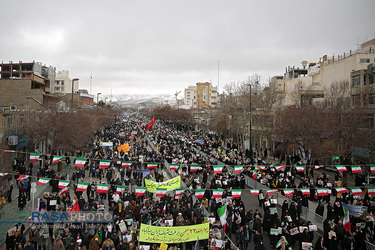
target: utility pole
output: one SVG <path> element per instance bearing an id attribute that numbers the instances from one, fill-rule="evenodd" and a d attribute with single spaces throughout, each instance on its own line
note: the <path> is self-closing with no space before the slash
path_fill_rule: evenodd
<path id="1" fill-rule="evenodd" d="M 73 80 L 72 78 L 72 93 L 71 108 L 71 113 L 73 113 L 74 105 L 74 101 L 73 97 L 74 91 L 74 81 L 78 81 L 79 79 L 78 78 L 74 78 Z"/>
<path id="2" fill-rule="evenodd" d="M 99 100 L 100 99 L 98 99 L 100 94 L 102 93 L 97 93 L 97 110 L 98 112 Z"/>

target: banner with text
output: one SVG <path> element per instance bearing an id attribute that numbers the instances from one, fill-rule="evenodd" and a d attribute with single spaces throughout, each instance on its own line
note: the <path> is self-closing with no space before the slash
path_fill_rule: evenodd
<path id="1" fill-rule="evenodd" d="M 209 223 L 205 223 L 203 224 L 184 226 L 164 227 L 145 225 L 147 224 L 141 224 L 140 231 L 140 235 L 139 242 L 165 243 L 181 243 L 185 242 L 196 241 L 198 236 L 200 240 L 204 240 L 209 238 Z"/>
<path id="2" fill-rule="evenodd" d="M 145 186 L 149 192 L 154 193 L 155 193 L 157 188 L 164 188 L 168 190 L 166 191 L 172 191 L 180 187 L 181 183 L 181 178 L 182 177 L 178 176 L 174 178 L 163 182 L 157 182 L 147 179 L 145 179 Z"/>

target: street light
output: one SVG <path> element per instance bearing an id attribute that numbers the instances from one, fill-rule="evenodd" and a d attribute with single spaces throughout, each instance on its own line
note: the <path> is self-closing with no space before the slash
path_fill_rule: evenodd
<path id="1" fill-rule="evenodd" d="M 97 112 L 98 110 L 99 99 L 98 99 L 100 94 L 102 93 L 97 93 Z"/>
<path id="2" fill-rule="evenodd" d="M 74 102 L 73 100 L 74 86 L 74 81 L 78 81 L 79 79 L 78 78 L 74 78 L 73 80 L 72 78 L 72 105 L 71 110 L 72 114 L 73 112 L 74 107 L 73 109 Z"/>
<path id="3" fill-rule="evenodd" d="M 251 155 L 252 157 L 252 151 L 251 136 L 251 129 L 252 131 L 251 124 L 251 92 L 252 94 L 251 87 L 251 83 L 245 85 L 249 86 L 249 147 Z"/>

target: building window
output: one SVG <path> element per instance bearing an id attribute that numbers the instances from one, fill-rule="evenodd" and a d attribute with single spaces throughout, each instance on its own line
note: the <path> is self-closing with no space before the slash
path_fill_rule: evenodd
<path id="1" fill-rule="evenodd" d="M 12 127 L 12 117 L 13 119 L 12 115 L 9 115 L 8 118 L 8 128 Z"/>
<path id="2" fill-rule="evenodd" d="M 370 94 L 369 97 L 369 104 L 374 105 L 375 103 L 375 94 Z"/>
<path id="3" fill-rule="evenodd" d="M 61 81 L 61 85 L 64 86 L 64 81 Z"/>
<path id="4" fill-rule="evenodd" d="M 360 58 L 360 63 L 370 63 L 370 59 L 368 58 Z"/>
<path id="5" fill-rule="evenodd" d="M 56 85 L 59 85 L 60 82 L 58 81 L 56 81 Z"/>
<path id="6" fill-rule="evenodd" d="M 312 82 L 312 86 L 319 86 L 321 84 L 318 82 Z"/>
<path id="7" fill-rule="evenodd" d="M 352 77 L 353 84 L 351 85 L 354 86 L 359 86 L 360 84 L 360 75 L 356 75 Z"/>
<path id="8" fill-rule="evenodd" d="M 359 106 L 360 104 L 360 95 L 352 95 L 352 105 L 355 106 Z"/>

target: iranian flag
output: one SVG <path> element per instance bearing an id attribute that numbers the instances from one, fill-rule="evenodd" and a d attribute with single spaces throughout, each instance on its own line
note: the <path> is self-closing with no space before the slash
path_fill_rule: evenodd
<path id="1" fill-rule="evenodd" d="M 303 194 L 304 195 L 310 195 L 310 189 L 300 189 L 300 190 Z"/>
<path id="2" fill-rule="evenodd" d="M 86 191 L 87 187 L 88 187 L 89 183 L 78 182 L 77 189 L 77 191 Z"/>
<path id="3" fill-rule="evenodd" d="M 215 174 L 220 173 L 222 173 L 223 167 L 222 165 L 214 165 L 213 168 L 214 168 L 214 172 Z"/>
<path id="4" fill-rule="evenodd" d="M 195 191 L 195 197 L 198 198 L 203 198 L 203 196 L 205 192 L 205 190 L 203 189 L 198 189 L 196 190 Z"/>
<path id="5" fill-rule="evenodd" d="M 226 229 L 227 220 L 226 222 L 227 216 L 227 212 L 226 205 L 223 206 L 217 210 L 219 218 L 223 228 L 224 233 Z"/>
<path id="6" fill-rule="evenodd" d="M 375 173 L 375 165 L 370 165 L 370 169 L 371 173 Z"/>
<path id="7" fill-rule="evenodd" d="M 147 165 L 147 169 L 153 169 L 157 167 L 159 165 L 156 163 L 150 163 L 148 164 Z"/>
<path id="8" fill-rule="evenodd" d="M 36 154 L 32 153 L 30 155 L 30 161 L 34 162 L 37 161 L 38 161 L 38 160 L 41 155 L 40 154 Z"/>
<path id="9" fill-rule="evenodd" d="M 251 189 L 250 191 L 252 195 L 259 195 L 259 189 Z"/>
<path id="10" fill-rule="evenodd" d="M 317 191 L 318 196 L 324 196 L 329 195 L 328 190 L 325 188 L 318 188 Z"/>
<path id="11" fill-rule="evenodd" d="M 122 164 L 122 168 L 129 168 L 132 164 L 132 162 L 124 161 L 126 162 L 122 162 L 121 166 Z"/>
<path id="12" fill-rule="evenodd" d="M 281 240 L 279 240 L 276 245 L 276 248 L 278 248 L 282 246 Z"/>
<path id="13" fill-rule="evenodd" d="M 98 184 L 97 187 L 97 193 L 108 193 L 109 185 L 105 184 Z"/>
<path id="14" fill-rule="evenodd" d="M 174 170 L 177 171 L 180 167 L 180 165 L 178 164 L 171 164 L 170 166 L 170 170 Z"/>
<path id="15" fill-rule="evenodd" d="M 346 232 L 351 231 L 351 228 L 349 216 L 349 205 L 347 205 L 345 212 L 345 214 L 343 220 L 343 224 Z"/>
<path id="16" fill-rule="evenodd" d="M 136 187 L 136 196 L 143 196 L 145 193 L 147 189 L 146 187 Z"/>
<path id="17" fill-rule="evenodd" d="M 190 172 L 195 172 L 199 170 L 200 168 L 201 170 L 201 166 L 199 165 L 191 165 L 190 168 Z"/>
<path id="18" fill-rule="evenodd" d="M 52 179 L 46 178 L 39 178 L 38 182 L 37 183 L 37 184 L 42 185 L 44 185 L 50 181 Z"/>
<path id="19" fill-rule="evenodd" d="M 361 173 L 362 171 L 361 167 L 357 165 L 355 165 L 351 166 L 352 169 L 352 173 Z"/>
<path id="20" fill-rule="evenodd" d="M 343 165 L 336 165 L 336 167 L 338 171 L 338 172 L 342 172 L 347 171 L 347 168 Z"/>
<path id="21" fill-rule="evenodd" d="M 17 181 L 20 181 L 28 178 L 30 176 L 28 175 L 21 175 L 21 177 L 20 175 L 18 179 L 17 177 Z"/>
<path id="22" fill-rule="evenodd" d="M 61 196 L 66 193 L 69 192 L 69 188 L 67 187 L 63 188 L 58 194 L 58 196 Z"/>
<path id="23" fill-rule="evenodd" d="M 100 160 L 100 162 L 99 167 L 104 168 L 108 168 L 110 166 L 111 160 Z"/>
<path id="24" fill-rule="evenodd" d="M 283 166 L 275 166 L 276 170 L 279 171 L 280 171 L 286 167 L 286 165 L 281 165 Z"/>
<path id="25" fill-rule="evenodd" d="M 302 166 L 295 166 L 296 170 L 299 172 L 304 172 L 304 167 Z"/>
<path id="26" fill-rule="evenodd" d="M 242 190 L 233 190 L 231 191 L 232 195 L 233 198 L 237 198 L 241 197 L 241 194 Z"/>
<path id="27" fill-rule="evenodd" d="M 257 166 L 257 168 L 255 169 L 260 170 L 266 170 L 266 167 L 264 166 Z"/>
<path id="28" fill-rule="evenodd" d="M 156 197 L 164 197 L 166 193 L 167 189 L 165 188 L 156 188 Z"/>
<path id="29" fill-rule="evenodd" d="M 75 163 L 75 167 L 84 167 L 84 166 L 87 161 L 87 159 L 83 158 L 76 158 Z"/>
<path id="30" fill-rule="evenodd" d="M 344 188 L 338 187 L 336 188 L 335 188 L 338 194 L 339 193 L 340 194 L 348 192 L 348 190 Z"/>
<path id="31" fill-rule="evenodd" d="M 222 198 L 223 190 L 213 190 L 213 198 Z"/>
<path id="32" fill-rule="evenodd" d="M 185 190 L 180 188 L 179 188 L 175 190 L 176 194 L 175 192 L 175 197 L 177 197 L 183 194 Z"/>
<path id="33" fill-rule="evenodd" d="M 123 192 L 124 192 L 127 187 L 128 186 L 117 186 L 116 191 L 117 194 L 119 194 Z"/>
<path id="34" fill-rule="evenodd" d="M 58 188 L 62 189 L 68 186 L 70 182 L 71 181 L 59 180 L 58 187 Z"/>
<path id="35" fill-rule="evenodd" d="M 286 196 L 290 196 L 294 194 L 292 193 L 296 192 L 292 189 L 285 189 L 283 190 L 285 195 Z"/>
<path id="36" fill-rule="evenodd" d="M 368 190 L 368 195 L 375 195 L 375 187 L 369 187 Z"/>
<path id="37" fill-rule="evenodd" d="M 323 168 L 323 166 L 321 165 L 315 165 L 315 170 L 317 170 L 321 168 Z"/>
<path id="38" fill-rule="evenodd" d="M 7 173 L 0 173 L 0 176 L 3 177 L 9 174 Z"/>
<path id="39" fill-rule="evenodd" d="M 162 211 L 165 215 L 166 211 L 166 202 L 163 208 L 163 211 Z"/>
<path id="40" fill-rule="evenodd" d="M 63 156 L 54 156 L 52 162 L 53 163 L 55 163 L 59 161 L 63 158 L 65 157 Z"/>
<path id="41" fill-rule="evenodd" d="M 271 189 L 267 190 L 268 195 L 269 194 L 273 194 L 278 192 L 278 190 L 276 189 Z"/>
<path id="42" fill-rule="evenodd" d="M 361 189 L 362 188 L 351 188 L 351 190 L 354 196 L 357 195 L 363 195 L 363 193 Z"/>
<path id="43" fill-rule="evenodd" d="M 256 180 L 257 176 L 257 174 L 258 170 L 256 169 L 255 169 L 252 176 L 252 179 Z"/>
<path id="44" fill-rule="evenodd" d="M 242 171 L 243 167 L 244 166 L 234 166 L 235 173 L 238 173 Z"/>

